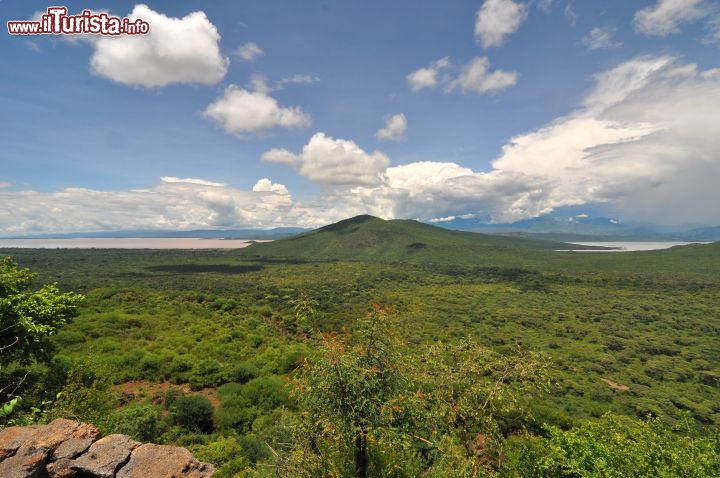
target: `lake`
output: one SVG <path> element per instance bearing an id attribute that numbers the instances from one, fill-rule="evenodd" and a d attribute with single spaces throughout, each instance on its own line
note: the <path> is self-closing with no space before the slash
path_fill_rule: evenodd
<path id="1" fill-rule="evenodd" d="M 237 239 L 172 238 L 67 238 L 65 239 L 0 239 L 0 248 L 72 249 L 237 249 L 249 246 L 253 241 Z M 573 243 L 579 245 L 613 247 L 619 249 L 578 251 L 576 252 L 615 252 L 644 251 L 666 249 L 675 246 L 691 244 L 690 242 L 663 242 L 649 241 L 637 242 L 627 241 L 625 242 L 581 242 Z M 266 240 L 258 240 L 257 242 L 270 242 Z"/>
<path id="2" fill-rule="evenodd" d="M 588 246 L 599 246 L 617 248 L 610 250 L 595 250 L 575 251 L 578 252 L 619 252 L 642 251 L 646 251 L 668 249 L 675 246 L 679 246 L 691 244 L 705 244 L 708 242 L 695 242 L 661 241 L 623 241 L 621 242 L 573 242 L 573 244 Z"/>
<path id="3" fill-rule="evenodd" d="M 69 238 L 65 239 L 0 239 L 0 248 L 28 248 L 51 249 L 234 249 L 248 247 L 253 241 L 234 239 L 172 238 Z M 257 242 L 268 242 L 266 241 L 254 241 Z"/>

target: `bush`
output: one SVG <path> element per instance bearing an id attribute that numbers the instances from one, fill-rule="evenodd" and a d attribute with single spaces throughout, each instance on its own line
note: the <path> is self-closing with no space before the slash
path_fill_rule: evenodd
<path id="1" fill-rule="evenodd" d="M 143 358 L 138 364 L 138 368 L 142 377 L 149 380 L 157 380 L 162 361 L 160 357 L 154 354 L 146 354 Z"/>
<path id="2" fill-rule="evenodd" d="M 184 392 L 179 388 L 170 388 L 166 390 L 163 399 L 163 406 L 165 410 L 169 410 L 176 401 L 184 396 Z"/>
<path id="3" fill-rule="evenodd" d="M 285 381 L 279 376 L 268 376 L 254 379 L 243 385 L 235 383 L 228 383 L 218 388 L 218 394 L 221 404 L 215 415 L 215 423 L 218 429 L 228 431 L 234 430 L 243 433 L 249 431 L 254 421 L 260 414 L 268 412 L 288 402 L 288 393 Z"/>
<path id="4" fill-rule="evenodd" d="M 205 445 L 199 445 L 191 446 L 190 450 L 198 460 L 214 464 L 217 468 L 215 478 L 227 478 L 235 476 L 247 467 L 248 463 L 244 456 L 243 449 L 235 438 L 231 437 L 219 437 L 215 440 Z"/>
<path id="5" fill-rule="evenodd" d="M 285 380 L 278 376 L 267 376 L 252 380 L 243 386 L 241 396 L 249 403 L 265 411 L 271 410 L 287 402 L 288 400 L 288 389 Z"/>
<path id="6" fill-rule="evenodd" d="M 109 420 L 108 429 L 110 433 L 115 433 L 126 434 L 137 440 L 146 442 L 156 440 L 158 435 L 159 411 L 155 406 L 149 405 L 142 405 L 138 406 L 131 406 L 117 411 L 112 414 Z"/>
<path id="7" fill-rule="evenodd" d="M 238 364 L 231 369 L 228 375 L 228 379 L 232 382 L 236 382 L 242 384 L 246 383 L 258 376 L 259 372 L 257 367 L 247 362 L 243 362 Z"/>
<path id="8" fill-rule="evenodd" d="M 222 366 L 217 360 L 207 359 L 198 363 L 193 369 L 189 378 L 189 383 L 192 390 L 200 390 L 206 387 L 214 387 L 225 381 Z"/>
<path id="9" fill-rule="evenodd" d="M 718 476 L 720 472 L 720 441 L 718 437 L 708 438 L 687 436 L 688 430 L 671 429 L 658 420 L 644 421 L 608 414 L 599 419 L 585 421 L 578 427 L 565 432 L 553 426 L 546 428 L 547 437 L 528 437 L 510 442 L 505 466 L 509 476 L 526 476 L 556 478 L 586 477 L 590 478 L 635 477 L 656 477 L 661 478 Z"/>
<path id="10" fill-rule="evenodd" d="M 195 395 L 182 397 L 177 399 L 170 408 L 169 420 L 171 424 L 179 425 L 189 430 L 210 433 L 213 429 L 213 422 L 212 418 L 214 409 L 211 403 L 206 397 Z"/>
<path id="11" fill-rule="evenodd" d="M 101 426 L 107 419 L 109 410 L 111 409 L 110 374 L 107 370 L 97 365 L 86 361 L 83 361 L 75 364 L 68 374 L 67 381 L 48 414 L 49 419 L 70 417 L 77 420 L 92 423 Z"/>

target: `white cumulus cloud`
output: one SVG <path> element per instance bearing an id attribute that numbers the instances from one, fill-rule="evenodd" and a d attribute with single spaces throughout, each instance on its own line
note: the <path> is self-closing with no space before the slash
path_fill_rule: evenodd
<path id="1" fill-rule="evenodd" d="M 720 223 L 720 188 L 716 187 L 720 172 L 720 67 L 702 70 L 697 65 L 666 56 L 647 56 L 630 60 L 595 75 L 595 85 L 573 111 L 536 129 L 511 138 L 485 172 L 442 160 L 393 165 L 384 153 L 366 151 L 352 141 L 316 133 L 298 154 L 278 148 L 263 153 L 263 160 L 288 164 L 303 176 L 324 186 L 320 195 L 305 203 L 294 201 L 284 186 L 261 178 L 249 192 L 204 179 L 167 177 L 146 190 L 104 191 L 75 188 L 46 192 L 0 189 L 0 230 L 6 233 L 50 231 L 126 229 L 188 229 L 202 227 L 222 227 L 290 225 L 314 226 L 365 212 L 387 218 L 413 218 L 442 220 L 452 217 L 473 217 L 502 223 L 542 215 L 561 207 L 600 203 L 613 217 L 668 223 Z"/>
<path id="2" fill-rule="evenodd" d="M 578 110 L 535 131 L 515 137 L 503 149 L 503 153 L 492 165 L 497 169 L 522 173 L 555 180 L 556 185 L 549 197 L 552 206 L 598 202 L 606 202 L 629 217 L 664 222 L 720 222 L 715 205 L 720 201 L 720 193 L 714 185 L 720 172 L 720 78 L 708 72 L 700 72 L 695 64 L 680 64 L 671 57 L 645 57 L 628 61 L 597 76 L 597 85 Z"/>
<path id="3" fill-rule="evenodd" d="M 293 202 L 285 186 L 261 179 L 251 192 L 202 179 L 165 177 L 149 188 L 132 190 L 104 191 L 81 188 L 68 188 L 53 192 L 42 192 L 29 190 L 15 191 L 0 191 L 0 199 L 5 207 L 0 208 L 0 231 L 7 234 L 21 233 L 153 229 L 185 230 L 199 228 L 270 227 L 286 224 L 314 226 L 325 219 L 309 215 L 304 205 Z"/>
<path id="4" fill-rule="evenodd" d="M 658 0 L 655 4 L 642 9 L 636 12 L 634 18 L 634 26 L 637 31 L 648 35 L 661 36 L 665 36 L 679 32 L 679 26 L 684 23 L 692 22 L 702 18 L 708 13 L 705 0 Z"/>
<path id="5" fill-rule="evenodd" d="M 385 127 L 377 131 L 376 136 L 377 139 L 383 141 L 401 141 L 407 138 L 405 135 L 407 128 L 407 120 L 404 114 L 400 113 L 391 116 L 387 118 Z"/>
<path id="6" fill-rule="evenodd" d="M 429 67 L 421 68 L 407 75 L 406 79 L 412 91 L 416 92 L 422 89 L 437 86 L 439 81 L 438 76 L 441 70 L 445 69 L 450 65 L 450 61 L 449 57 L 445 57 L 433 62 Z"/>
<path id="7" fill-rule="evenodd" d="M 389 167 L 381 174 L 383 180 L 373 185 L 350 186 L 329 193 L 323 200 L 348 215 L 366 212 L 384 217 L 444 218 L 465 215 L 497 222 L 513 221 L 548 213 L 560 207 L 603 203 L 610 213 L 617 212 L 625 218 L 670 223 L 688 222 L 719 223 L 720 213 L 714 205 L 720 203 L 720 191 L 716 184 L 720 174 L 720 69 L 701 71 L 693 64 L 682 64 L 672 57 L 637 57 L 596 75 L 594 87 L 575 110 L 536 130 L 514 136 L 504 147 L 487 172 L 477 171 L 451 162 L 425 161 Z"/>
<path id="8" fill-rule="evenodd" d="M 146 35 L 107 37 L 93 36 L 90 41 L 94 49 L 90 62 L 93 73 L 123 84 L 146 87 L 159 87 L 174 83 L 216 84 L 223 79 L 227 71 L 229 60 L 220 53 L 219 44 L 220 36 L 216 28 L 202 11 L 194 12 L 182 18 L 173 18 L 150 9 L 147 5 L 136 5 L 128 17 L 132 19 L 141 18 L 150 24 L 150 33 Z"/>
<path id="9" fill-rule="evenodd" d="M 249 91 L 235 85 L 230 85 L 225 90 L 222 96 L 208 106 L 203 115 L 215 121 L 223 127 L 227 133 L 241 136 L 247 134 L 275 127 L 291 128 L 308 126 L 312 123 L 310 115 L 303 112 L 298 106 L 290 107 L 282 107 L 275 98 L 271 97 L 264 91 Z"/>
<path id="10" fill-rule="evenodd" d="M 366 152 L 353 141 L 332 138 L 320 132 L 312 136 L 299 154 L 294 154 L 284 149 L 273 149 L 266 152 L 262 155 L 262 159 L 269 162 L 278 162 L 288 164 L 296 168 L 301 175 L 311 180 L 327 185 L 371 185 L 380 183 L 383 179 L 383 174 L 389 163 L 389 158 L 381 151 Z"/>
<path id="11" fill-rule="evenodd" d="M 239 46 L 235 52 L 235 55 L 242 60 L 250 62 L 254 62 L 258 58 L 265 55 L 265 53 L 256 43 L 250 42 Z"/>
<path id="12" fill-rule="evenodd" d="M 489 61 L 486 57 L 475 57 L 464 66 L 458 77 L 451 81 L 446 87 L 446 92 L 458 90 L 463 93 L 472 92 L 479 94 L 483 94 L 501 90 L 517 84 L 518 76 L 516 72 L 508 72 L 501 70 L 497 70 L 491 71 Z"/>
<path id="13" fill-rule="evenodd" d="M 527 9 L 525 4 L 515 2 L 512 0 L 485 0 L 483 4 L 476 14 L 475 31 L 475 35 L 483 48 L 489 48 L 495 46 L 501 46 L 507 37 L 517 31 L 520 26 L 527 16 Z"/>
<path id="14" fill-rule="evenodd" d="M 252 190 L 255 192 L 271 192 L 280 194 L 284 195 L 288 195 L 289 193 L 285 185 L 277 183 L 273 183 L 270 179 L 266 178 L 262 178 L 254 185 Z"/>
<path id="15" fill-rule="evenodd" d="M 463 93 L 473 92 L 479 94 L 485 94 L 502 90 L 516 84 L 518 79 L 518 73 L 499 70 L 491 70 L 489 61 L 487 57 L 476 57 L 472 59 L 465 65 L 452 65 L 448 56 L 433 63 L 430 67 L 420 69 L 407 76 L 408 82 L 413 92 L 417 92 L 421 89 L 439 86 L 443 85 L 443 90 L 446 94 L 456 91 Z M 441 69 L 450 70 L 438 79 L 438 74 Z"/>

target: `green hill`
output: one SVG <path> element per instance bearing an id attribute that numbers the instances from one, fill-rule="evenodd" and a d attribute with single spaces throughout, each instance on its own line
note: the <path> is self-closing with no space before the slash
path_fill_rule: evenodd
<path id="1" fill-rule="evenodd" d="M 367 215 L 362 215 L 331 224 L 306 233 L 272 242 L 254 244 L 242 251 L 243 255 L 255 258 L 297 260 L 348 260 L 423 263 L 439 262 L 452 264 L 475 263 L 479 259 L 491 253 L 566 249 L 588 249 L 592 248 L 551 241 L 501 236 L 450 230 L 411 220 L 385 220 Z"/>

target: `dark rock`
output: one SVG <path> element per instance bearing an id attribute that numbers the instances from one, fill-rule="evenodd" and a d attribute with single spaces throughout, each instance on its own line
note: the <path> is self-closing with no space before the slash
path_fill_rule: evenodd
<path id="1" fill-rule="evenodd" d="M 75 463 L 75 461 L 67 458 L 63 458 L 47 465 L 46 469 L 50 478 L 72 478 L 76 477 L 78 472 L 80 469 Z"/>
<path id="2" fill-rule="evenodd" d="M 97 478 L 114 478 L 115 474 L 119 467 L 127 461 L 132 451 L 141 444 L 133 440 L 129 437 L 125 435 L 113 434 L 106 437 L 102 438 L 91 445 L 87 452 L 74 460 L 74 466 L 77 467 L 79 472 Z"/>
<path id="3" fill-rule="evenodd" d="M 24 445 L 18 449 L 16 454 L 0 462 L 0 477 L 5 478 L 39 478 L 43 477 L 45 464 L 49 457 L 50 451 L 40 448 L 38 449 Z"/>
<path id="4" fill-rule="evenodd" d="M 149 444 L 144 444 L 133 451 L 128 463 L 119 470 L 116 476 L 118 478 L 210 478 L 214 472 L 214 468 L 212 465 L 198 462 L 186 448 Z"/>

